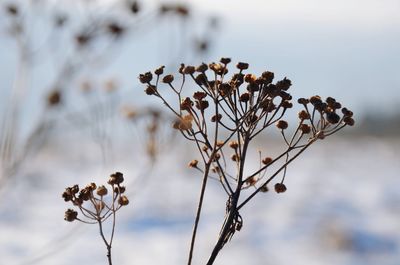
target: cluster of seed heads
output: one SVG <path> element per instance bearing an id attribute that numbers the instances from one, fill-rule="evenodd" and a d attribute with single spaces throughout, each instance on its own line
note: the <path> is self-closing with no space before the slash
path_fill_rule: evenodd
<path id="1" fill-rule="evenodd" d="M 98 186 L 94 183 L 91 183 L 80 189 L 78 185 L 74 185 L 66 188 L 62 195 L 65 202 L 72 202 L 73 205 L 77 207 L 86 220 L 78 218 L 78 212 L 72 209 L 68 209 L 65 213 L 64 219 L 69 222 L 75 221 L 76 220 L 87 223 L 91 223 L 102 222 L 117 211 L 123 206 L 128 205 L 129 201 L 127 197 L 124 195 L 125 191 L 125 187 L 121 185 L 124 181 L 123 174 L 118 171 L 110 176 L 108 183 L 110 187 L 109 190 L 103 185 Z M 111 202 L 107 204 L 106 196 L 109 192 L 110 188 L 111 193 Z"/>

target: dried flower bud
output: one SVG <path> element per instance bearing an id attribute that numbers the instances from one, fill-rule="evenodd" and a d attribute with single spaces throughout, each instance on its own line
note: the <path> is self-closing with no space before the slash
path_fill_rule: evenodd
<path id="1" fill-rule="evenodd" d="M 211 118 L 211 122 L 217 122 L 218 121 L 219 122 L 222 118 L 222 114 L 216 114 L 218 115 L 213 115 Z"/>
<path id="2" fill-rule="evenodd" d="M 223 147 L 225 143 L 224 141 L 217 141 L 216 146 L 219 148 Z"/>
<path id="3" fill-rule="evenodd" d="M 239 62 L 236 66 L 239 70 L 244 70 L 248 69 L 249 65 L 248 63 Z"/>
<path id="4" fill-rule="evenodd" d="M 77 194 L 79 191 L 79 187 L 76 183 L 72 188 L 71 186 L 71 191 L 73 194 Z"/>
<path id="5" fill-rule="evenodd" d="M 121 184 L 124 180 L 123 174 L 119 172 L 117 172 L 115 173 L 110 175 L 110 177 L 108 181 L 108 184 L 113 185 L 117 185 Z"/>
<path id="6" fill-rule="evenodd" d="M 103 185 L 102 185 L 98 187 L 96 192 L 98 196 L 103 196 L 107 195 L 107 191 L 108 192 L 106 187 Z"/>
<path id="7" fill-rule="evenodd" d="M 146 89 L 145 88 L 145 93 L 148 95 L 153 95 L 157 93 L 157 89 L 156 87 L 152 85 L 148 85 Z"/>
<path id="8" fill-rule="evenodd" d="M 347 117 L 352 117 L 353 116 L 353 112 L 347 109 L 348 108 L 343 108 L 342 111 L 343 115 Z"/>
<path id="9" fill-rule="evenodd" d="M 138 2 L 139 1 L 135 1 L 131 2 L 131 3 L 129 7 L 130 10 L 133 14 L 137 14 L 140 10 L 140 6 Z"/>
<path id="10" fill-rule="evenodd" d="M 119 186 L 119 185 L 115 187 L 114 188 L 114 193 L 119 194 L 123 194 L 125 192 L 126 188 L 123 186 Z"/>
<path id="11" fill-rule="evenodd" d="M 231 156 L 231 160 L 237 162 L 239 161 L 239 157 L 238 154 L 232 154 Z"/>
<path id="12" fill-rule="evenodd" d="M 237 149 L 239 145 L 237 141 L 230 141 L 229 143 L 229 147 L 233 149 Z"/>
<path id="13" fill-rule="evenodd" d="M 145 84 L 151 82 L 151 81 L 153 77 L 151 72 L 147 72 L 143 74 L 141 74 L 139 75 L 139 79 L 141 83 Z"/>
<path id="14" fill-rule="evenodd" d="M 257 182 L 257 178 L 253 176 L 254 177 L 250 177 L 245 180 L 245 183 L 249 186 L 254 186 Z"/>
<path id="15" fill-rule="evenodd" d="M 286 91 L 287 90 L 289 89 L 292 84 L 291 85 L 291 80 L 290 80 L 285 77 L 284 79 L 277 82 L 276 85 L 277 89 Z"/>
<path id="16" fill-rule="evenodd" d="M 208 150 L 208 148 L 205 144 L 202 148 L 203 153 L 204 152 L 207 152 Z"/>
<path id="17" fill-rule="evenodd" d="M 55 106 L 60 104 L 62 98 L 60 90 L 56 89 L 49 93 L 47 98 L 47 102 L 49 106 Z"/>
<path id="18" fill-rule="evenodd" d="M 193 160 L 189 162 L 188 167 L 191 168 L 197 168 L 198 164 L 198 160 Z"/>
<path id="19" fill-rule="evenodd" d="M 174 78 L 174 76 L 170 74 L 165 76 L 164 76 L 162 80 L 163 83 L 169 84 L 173 82 Z"/>
<path id="20" fill-rule="evenodd" d="M 274 187 L 276 192 L 279 193 L 283 193 L 287 190 L 286 186 L 282 183 L 276 183 Z"/>
<path id="21" fill-rule="evenodd" d="M 71 201 L 73 198 L 73 196 L 70 188 L 68 188 L 63 192 L 62 197 L 63 198 L 65 202 Z"/>
<path id="22" fill-rule="evenodd" d="M 197 100 L 201 100 L 205 98 L 207 95 L 206 93 L 201 91 L 198 91 L 193 94 L 193 98 Z"/>
<path id="23" fill-rule="evenodd" d="M 155 70 L 154 73 L 157 75 L 161 75 L 165 72 L 164 71 L 165 66 L 161 66 Z"/>
<path id="24" fill-rule="evenodd" d="M 202 111 L 203 111 L 209 107 L 209 105 L 208 101 L 204 100 L 200 100 L 202 101 L 196 101 L 195 105 L 197 109 L 201 110 Z"/>
<path id="25" fill-rule="evenodd" d="M 343 120 L 346 125 L 353 126 L 355 123 L 354 119 L 352 117 L 348 116 L 345 116 Z"/>
<path id="26" fill-rule="evenodd" d="M 290 101 L 286 100 L 282 102 L 281 105 L 282 107 L 286 109 L 294 107 L 293 106 L 293 105 Z"/>
<path id="27" fill-rule="evenodd" d="M 326 117 L 329 123 L 333 124 L 337 124 L 340 120 L 340 116 L 334 112 L 328 112 L 330 113 L 326 113 Z"/>
<path id="28" fill-rule="evenodd" d="M 75 210 L 71 209 L 69 209 L 65 212 L 64 219 L 65 221 L 72 222 L 77 219 L 78 214 Z"/>
<path id="29" fill-rule="evenodd" d="M 191 130 L 192 128 L 192 126 L 193 116 L 189 114 L 184 116 L 178 120 L 174 122 L 173 127 L 174 129 L 183 130 Z"/>
<path id="30" fill-rule="evenodd" d="M 303 110 L 299 112 L 298 115 L 299 119 L 302 120 L 306 120 L 310 119 L 310 115 L 309 114 L 306 110 Z"/>
<path id="31" fill-rule="evenodd" d="M 187 66 L 183 69 L 183 73 L 185 74 L 189 74 L 190 75 L 194 74 L 195 70 L 195 67 L 193 66 Z"/>
<path id="32" fill-rule="evenodd" d="M 196 83 L 201 86 L 201 85 L 208 86 L 208 80 L 207 76 L 203 73 L 200 74 L 195 77 L 195 79 Z"/>
<path id="33" fill-rule="evenodd" d="M 128 198 L 124 195 L 123 194 L 120 198 L 119 196 L 118 202 L 121 206 L 125 206 L 129 204 L 129 202 Z"/>
<path id="34" fill-rule="evenodd" d="M 186 99 L 182 99 L 180 106 L 182 110 L 190 111 L 193 105 L 193 101 L 188 97 L 184 98 Z"/>
<path id="35" fill-rule="evenodd" d="M 226 65 L 230 63 L 231 61 L 231 59 L 229 58 L 221 58 L 220 61 L 221 63 Z"/>
<path id="36" fill-rule="evenodd" d="M 250 94 L 247 92 L 246 92 L 241 95 L 240 96 L 239 101 L 242 102 L 248 102 L 250 99 Z"/>
<path id="37" fill-rule="evenodd" d="M 283 130 L 284 130 L 288 128 L 288 122 L 287 122 L 283 120 L 279 120 L 276 124 L 277 128 Z"/>
<path id="38" fill-rule="evenodd" d="M 262 73 L 262 77 L 264 80 L 265 84 L 269 84 L 273 81 L 274 77 L 274 73 L 269 71 L 266 71 Z"/>
<path id="39" fill-rule="evenodd" d="M 196 71 L 199 72 L 203 73 L 208 70 L 208 68 L 207 64 L 203 63 L 202 64 L 197 67 L 196 66 Z"/>
<path id="40" fill-rule="evenodd" d="M 322 101 L 320 97 L 321 96 L 315 95 L 317 96 L 312 96 L 309 100 L 312 105 L 314 105 L 314 106 L 322 103 Z"/>
<path id="41" fill-rule="evenodd" d="M 257 77 L 253 74 L 246 74 L 244 78 L 244 81 L 248 83 L 254 83 L 256 81 Z"/>
<path id="42" fill-rule="evenodd" d="M 309 100 L 305 98 L 299 98 L 298 101 L 299 104 L 307 105 L 309 102 Z"/>
<path id="43" fill-rule="evenodd" d="M 299 130 L 300 128 L 300 130 L 303 134 L 307 134 L 311 132 L 311 127 L 307 124 L 301 124 Z"/>
<path id="44" fill-rule="evenodd" d="M 270 163 L 274 160 L 270 157 L 264 157 L 266 158 L 262 159 L 262 163 L 265 165 L 271 164 Z"/>

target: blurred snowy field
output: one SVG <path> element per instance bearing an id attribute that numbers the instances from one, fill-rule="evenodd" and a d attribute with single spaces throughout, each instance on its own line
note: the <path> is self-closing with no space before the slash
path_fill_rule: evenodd
<path id="1" fill-rule="evenodd" d="M 87 142 L 73 142 L 67 137 L 61 140 L 57 139 L 35 158 L 14 183 L 10 183 L 2 194 L 0 204 L 0 264 L 14 265 L 31 264 L 106 264 L 105 247 L 99 237 L 97 226 L 64 222 L 63 213 L 69 205 L 62 200 L 61 194 L 65 187 L 77 183 L 84 185 L 90 182 L 105 183 L 110 173 L 119 171 L 124 172 L 131 204 L 117 213 L 117 226 L 113 254 L 114 264 L 185 264 L 200 184 L 197 172 L 186 169 L 186 163 L 196 155 L 178 141 L 162 155 L 154 170 L 137 179 L 145 165 L 140 156 L 133 157 L 134 146 L 125 146 L 125 151 L 115 156 L 111 164 L 104 166 L 100 164 L 95 146 Z M 400 139 L 365 137 L 335 137 L 316 144 L 290 166 L 286 183 L 289 190 L 283 194 L 272 192 L 258 195 L 241 213 L 244 220 L 244 227 L 223 250 L 215 264 L 280 264 L 367 265 L 371 264 L 398 265 L 400 258 L 400 182 L 399 173 Z M 225 195 L 217 183 L 210 180 L 196 246 L 194 264 L 203 264 L 208 257 L 223 219 L 225 206 Z"/>

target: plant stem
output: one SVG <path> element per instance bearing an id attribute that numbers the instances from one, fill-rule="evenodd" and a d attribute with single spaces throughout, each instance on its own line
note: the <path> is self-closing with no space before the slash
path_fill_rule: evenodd
<path id="1" fill-rule="evenodd" d="M 204 171 L 202 184 L 199 201 L 193 229 L 191 241 L 189 254 L 188 261 L 187 265 L 191 265 L 192 261 L 193 254 L 195 241 L 197 232 L 197 230 L 200 218 L 202 206 L 204 198 L 205 190 L 207 182 L 209 175 L 209 171 L 211 166 L 211 162 L 205 165 L 205 169 Z"/>
<path id="2" fill-rule="evenodd" d="M 107 252 L 108 264 L 111 265 L 112 265 L 111 250 L 111 246 L 107 241 L 104 235 L 102 227 L 102 221 L 100 220 L 98 220 L 100 234 L 107 248 Z"/>

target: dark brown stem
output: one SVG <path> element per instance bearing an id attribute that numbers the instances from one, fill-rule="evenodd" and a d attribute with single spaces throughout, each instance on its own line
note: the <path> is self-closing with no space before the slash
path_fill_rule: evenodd
<path id="1" fill-rule="evenodd" d="M 196 238 L 197 230 L 200 219 L 203 202 L 204 198 L 205 190 L 207 183 L 210 168 L 212 159 L 209 159 L 210 162 L 205 165 L 205 169 L 204 171 L 202 184 L 199 201 L 196 214 L 192 235 L 188 260 L 188 265 L 191 265 L 193 256 L 194 246 Z"/>

